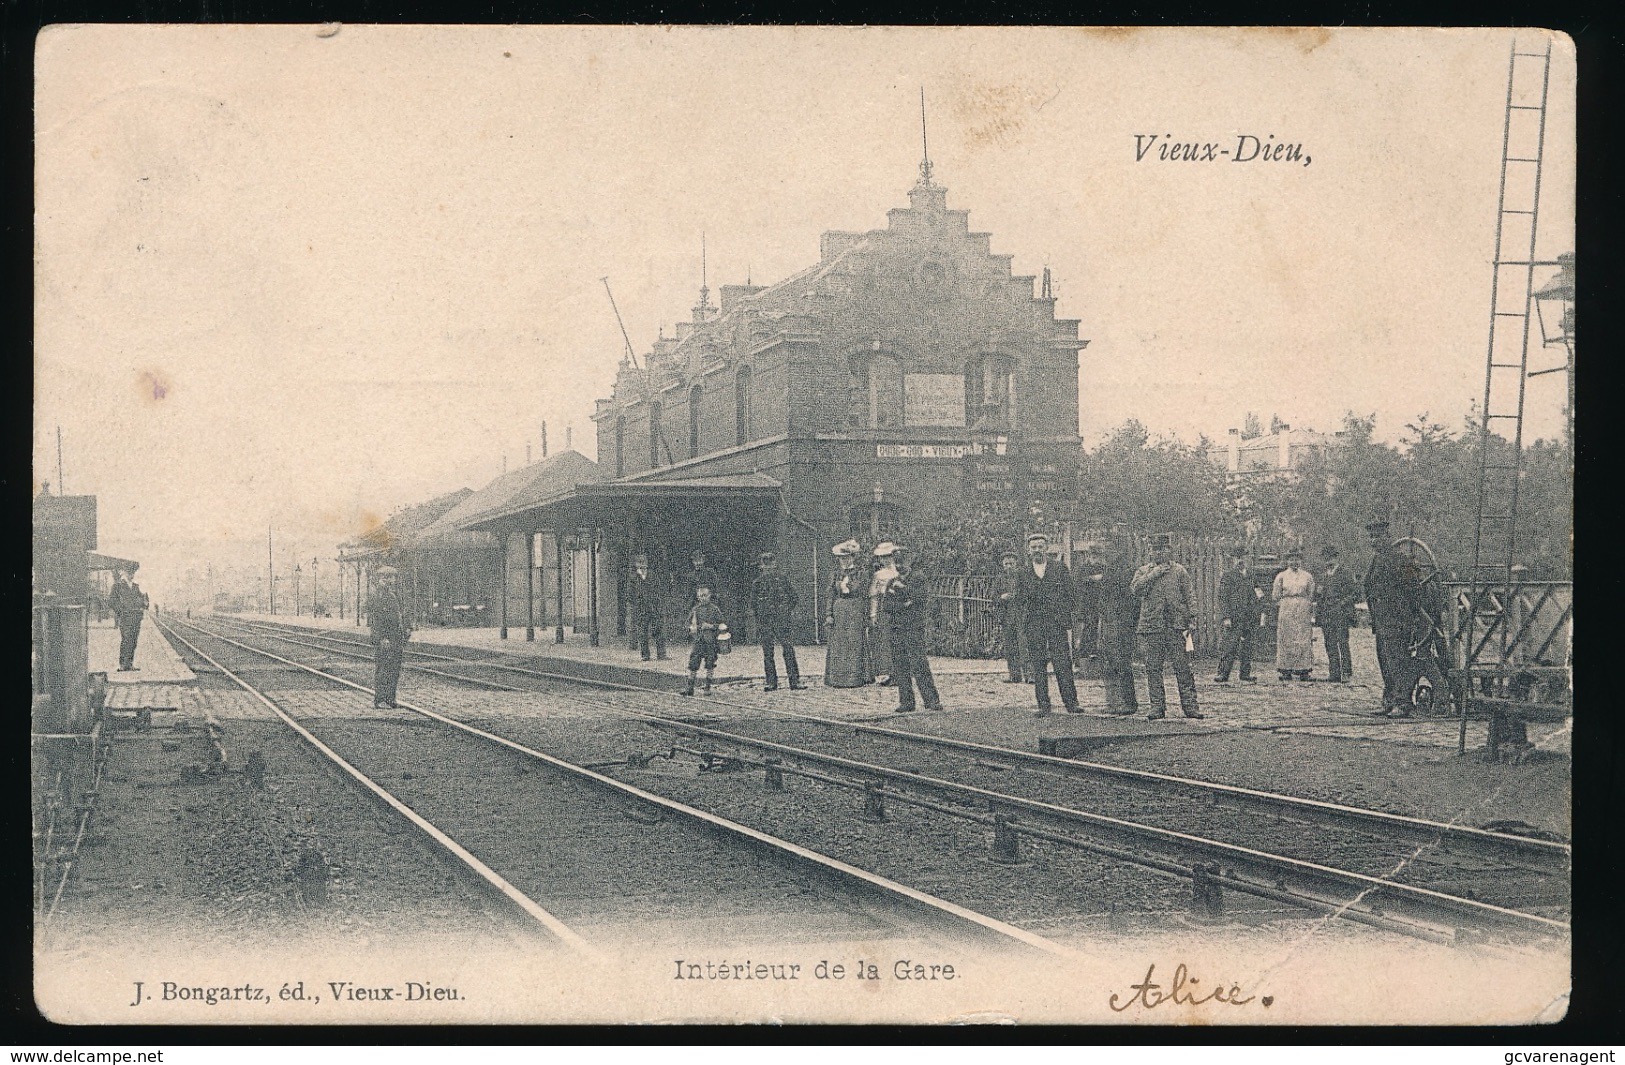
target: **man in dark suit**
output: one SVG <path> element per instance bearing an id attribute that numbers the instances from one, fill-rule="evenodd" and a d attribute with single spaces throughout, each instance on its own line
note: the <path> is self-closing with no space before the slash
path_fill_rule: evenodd
<path id="1" fill-rule="evenodd" d="M 397 571 L 391 566 L 382 566 L 375 571 L 376 585 L 367 605 L 368 623 L 376 647 L 374 697 L 374 708 L 395 708 L 398 684 L 407 643 L 411 630 L 405 607 L 397 586 Z"/>
<path id="2" fill-rule="evenodd" d="M 996 586 L 995 615 L 1000 624 L 1008 672 L 1006 683 L 1027 683 L 1030 679 L 1022 642 L 1022 622 L 1019 598 L 1021 586 L 1020 571 L 1021 559 L 1015 551 L 1006 551 L 1001 558 L 1001 571 Z"/>
<path id="3" fill-rule="evenodd" d="M 926 586 L 913 572 L 908 548 L 896 545 L 893 556 L 898 575 L 888 583 L 881 603 L 889 618 L 888 634 L 899 701 L 897 713 L 916 711 L 915 688 L 927 711 L 941 710 L 942 706 L 926 654 L 926 626 L 925 611 L 928 601 Z"/>
<path id="4" fill-rule="evenodd" d="M 1039 718 L 1051 714 L 1047 669 L 1052 663 L 1063 703 L 1068 713 L 1080 713 L 1070 651 L 1070 630 L 1075 593 L 1069 573 L 1059 561 L 1049 557 L 1047 535 L 1033 532 L 1027 539 L 1029 562 L 1020 569 L 1018 602 L 1022 615 Z"/>
<path id="5" fill-rule="evenodd" d="M 1100 581 L 1101 652 L 1106 699 L 1106 713 L 1119 716 L 1135 713 L 1138 706 L 1133 665 L 1135 633 L 1140 604 L 1131 587 L 1136 568 L 1134 556 L 1123 534 L 1114 534 L 1109 544 L 1107 559 Z"/>
<path id="6" fill-rule="evenodd" d="M 646 554 L 639 554 L 634 557 L 634 571 L 629 580 L 628 597 L 633 608 L 634 631 L 637 635 L 642 661 L 649 661 L 651 637 L 659 660 L 666 660 L 667 654 L 663 626 L 663 598 L 658 580 L 652 575 Z"/>
<path id="7" fill-rule="evenodd" d="M 778 687 L 778 677 L 774 659 L 774 647 L 776 643 L 780 646 L 791 690 L 802 690 L 807 686 L 801 681 L 794 647 L 791 641 L 792 614 L 798 602 L 797 594 L 786 577 L 778 571 L 774 552 L 762 552 L 759 557 L 759 575 L 753 583 L 752 600 L 764 662 L 764 691 L 775 691 Z"/>
<path id="8" fill-rule="evenodd" d="M 135 671 L 133 663 L 145 610 L 148 606 L 148 598 L 134 582 L 128 570 L 120 569 L 108 599 L 108 603 L 120 632 L 119 671 Z"/>
<path id="9" fill-rule="evenodd" d="M 1256 594 L 1246 549 L 1239 547 L 1232 550 L 1232 565 L 1221 577 L 1218 590 L 1218 600 L 1222 621 L 1221 655 L 1215 679 L 1216 683 L 1228 683 L 1232 666 L 1239 662 L 1239 676 L 1243 682 L 1257 682 L 1252 670 L 1251 656 L 1253 641 L 1259 627 L 1260 601 Z"/>
<path id="10" fill-rule="evenodd" d="M 1415 683 L 1415 669 L 1410 652 L 1422 611 L 1420 578 L 1412 564 L 1390 542 L 1388 521 L 1377 519 L 1366 526 L 1373 552 L 1364 587 L 1383 685 L 1383 707 L 1372 715 L 1401 718 L 1409 716 L 1411 691 Z"/>
<path id="11" fill-rule="evenodd" d="M 1349 643 L 1349 632 L 1360 593 L 1359 585 L 1351 574 L 1340 565 L 1338 548 L 1328 545 L 1321 550 L 1326 565 L 1316 585 L 1315 622 L 1321 627 L 1328 660 L 1328 680 L 1332 682 L 1347 682 L 1352 676 Z"/>

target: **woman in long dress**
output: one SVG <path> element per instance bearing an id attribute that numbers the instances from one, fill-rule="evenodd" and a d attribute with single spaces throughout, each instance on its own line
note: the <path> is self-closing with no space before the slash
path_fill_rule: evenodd
<path id="1" fill-rule="evenodd" d="M 1312 650 L 1312 601 L 1316 590 L 1312 574 L 1302 568 L 1302 551 L 1294 550 L 1287 554 L 1287 569 L 1276 575 L 1272 589 L 1272 598 L 1277 605 L 1277 650 L 1276 667 L 1281 680 L 1308 680 L 1313 663 Z"/>
<path id="2" fill-rule="evenodd" d="M 889 633 L 889 616 L 882 608 L 882 601 L 889 584 L 899 576 L 894 563 L 894 544 L 884 541 L 873 550 L 875 568 L 869 590 L 869 662 L 879 684 L 888 685 L 893 683 L 893 669 Z"/>
<path id="3" fill-rule="evenodd" d="M 839 565 L 828 590 L 828 612 L 825 618 L 827 637 L 824 680 L 826 686 L 840 688 L 858 687 L 872 682 L 865 642 L 869 605 L 870 578 L 858 569 L 858 559 L 861 548 L 857 541 L 850 539 L 832 548 Z"/>

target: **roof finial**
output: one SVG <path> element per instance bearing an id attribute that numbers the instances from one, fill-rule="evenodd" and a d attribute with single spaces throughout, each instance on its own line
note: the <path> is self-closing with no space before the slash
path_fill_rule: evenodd
<path id="1" fill-rule="evenodd" d="M 710 309 L 709 298 L 706 243 L 706 237 L 702 230 L 702 281 L 699 304 L 694 311 L 694 321 L 697 323 L 709 320 L 709 313 Z"/>
<path id="2" fill-rule="evenodd" d="M 923 84 L 920 89 L 920 98 L 922 133 L 922 161 L 920 166 L 921 184 L 927 186 L 931 185 L 932 164 L 929 159 L 925 99 Z"/>

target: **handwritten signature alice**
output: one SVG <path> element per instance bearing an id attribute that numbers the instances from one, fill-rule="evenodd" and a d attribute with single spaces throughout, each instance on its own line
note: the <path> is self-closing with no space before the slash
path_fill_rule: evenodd
<path id="1" fill-rule="evenodd" d="M 1154 980 L 1155 962 L 1148 967 L 1144 980 L 1129 986 L 1133 993 L 1119 1005 L 1119 992 L 1112 992 L 1108 1004 L 1114 1012 L 1124 1012 L 1137 1003 L 1146 1009 L 1153 1009 L 1165 1003 L 1188 1006 L 1204 1005 L 1210 1002 L 1242 1007 L 1255 1001 L 1267 1009 L 1273 1002 L 1273 996 L 1244 996 L 1238 984 L 1218 985 L 1209 990 L 1198 987 L 1200 980 L 1190 974 L 1182 961 L 1176 967 L 1167 989 Z"/>

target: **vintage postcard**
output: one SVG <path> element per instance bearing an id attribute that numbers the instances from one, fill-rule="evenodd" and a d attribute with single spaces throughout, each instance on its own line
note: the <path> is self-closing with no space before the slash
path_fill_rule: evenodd
<path id="1" fill-rule="evenodd" d="M 36 999 L 47 1018 L 68 1023 L 812 1022 L 1226 1024 L 1546 1024 L 1565 1016 L 1569 992 L 1576 58 L 1570 38 L 1544 30 L 332 26 L 49 26 L 37 38 L 32 780 Z"/>

